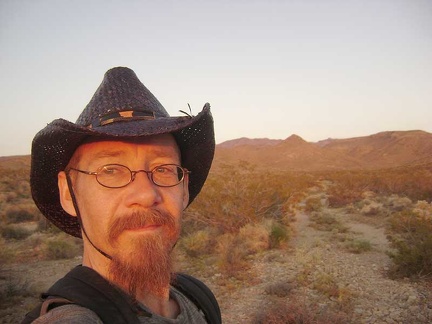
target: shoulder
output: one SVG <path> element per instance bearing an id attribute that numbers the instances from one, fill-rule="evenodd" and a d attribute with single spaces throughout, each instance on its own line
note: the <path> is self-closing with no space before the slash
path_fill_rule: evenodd
<path id="1" fill-rule="evenodd" d="M 54 308 L 44 315 L 40 317 L 33 322 L 35 324 L 42 324 L 46 323 L 55 324 L 65 323 L 78 324 L 101 324 L 103 323 L 99 317 L 92 311 L 84 307 L 74 304 L 65 305 Z"/>
<path id="2" fill-rule="evenodd" d="M 174 287 L 191 302 L 201 311 L 203 312 L 206 318 L 209 323 L 221 323 L 221 314 L 218 302 L 212 291 L 203 282 L 196 278 L 189 275 L 182 273 L 176 275 L 176 279 L 173 284 Z"/>

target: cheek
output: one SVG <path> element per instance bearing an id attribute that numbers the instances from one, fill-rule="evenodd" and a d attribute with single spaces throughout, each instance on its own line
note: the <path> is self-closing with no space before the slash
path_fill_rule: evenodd
<path id="1" fill-rule="evenodd" d="M 88 234 L 93 233 L 100 235 L 106 232 L 111 215 L 113 214 L 114 202 L 115 197 L 101 193 L 97 188 L 92 188 L 92 185 L 85 188 L 76 188 L 81 190 L 77 190 L 76 196 L 79 210 L 85 228 Z"/>
<path id="2" fill-rule="evenodd" d="M 165 195 L 164 202 L 163 200 L 166 210 L 167 208 L 176 219 L 180 219 L 184 209 L 185 208 L 184 203 L 184 191 L 180 188 L 172 187 L 174 188 L 166 188 L 172 190 L 167 191 Z"/>

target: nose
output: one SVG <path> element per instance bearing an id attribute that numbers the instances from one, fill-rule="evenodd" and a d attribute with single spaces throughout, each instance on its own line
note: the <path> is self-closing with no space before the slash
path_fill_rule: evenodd
<path id="1" fill-rule="evenodd" d="M 132 176 L 132 180 L 130 184 L 124 188 L 128 190 L 126 203 L 130 206 L 134 206 L 138 205 L 142 207 L 151 207 L 156 205 L 160 203 L 161 201 L 160 189 L 155 185 L 151 179 L 151 171 L 142 170 L 138 170 L 133 172 Z M 140 176 L 139 177 L 138 173 L 145 173 Z"/>

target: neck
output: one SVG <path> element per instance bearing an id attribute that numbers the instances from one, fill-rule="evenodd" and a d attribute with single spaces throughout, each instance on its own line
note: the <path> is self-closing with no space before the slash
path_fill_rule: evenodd
<path id="1" fill-rule="evenodd" d="M 179 305 L 177 303 L 175 299 L 170 298 L 169 287 L 163 296 L 157 296 L 149 294 L 137 294 L 137 301 L 145 306 L 153 313 L 161 316 L 167 318 L 175 319 L 179 315 L 180 311 Z"/>

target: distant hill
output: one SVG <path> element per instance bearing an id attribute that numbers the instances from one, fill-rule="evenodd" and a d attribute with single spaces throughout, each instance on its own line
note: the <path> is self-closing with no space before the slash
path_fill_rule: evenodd
<path id="1" fill-rule="evenodd" d="M 260 167 L 274 167 L 287 170 L 300 170 L 309 171 L 318 170 L 377 169 L 428 163 L 432 163 L 432 134 L 422 131 L 387 131 L 368 136 L 345 139 L 329 139 L 315 143 L 306 141 L 297 135 L 292 135 L 285 140 L 253 139 L 242 138 L 217 145 L 215 159 L 216 163 L 235 163 L 239 161 L 246 161 Z"/>
<path id="2" fill-rule="evenodd" d="M 31 160 L 30 159 L 30 155 L 23 155 L 21 156 L 12 156 L 0 157 L 0 168 L 11 169 L 15 170 L 22 169 L 30 169 Z"/>
<path id="3" fill-rule="evenodd" d="M 382 132 L 369 136 L 346 139 L 334 140 L 327 140 L 325 144 L 321 143 L 323 148 L 331 150 L 335 150 L 343 154 L 348 155 L 362 162 L 364 166 L 373 168 L 376 167 L 391 167 L 410 164 L 432 162 L 432 134 L 422 131 L 390 131 L 386 132 Z"/>
<path id="4" fill-rule="evenodd" d="M 218 147 L 223 148 L 232 148 L 240 146 L 267 146 L 265 145 L 271 146 L 279 144 L 283 140 L 277 140 L 265 138 L 251 139 L 244 137 L 241 138 L 232 140 L 229 140 L 219 144 Z"/>

